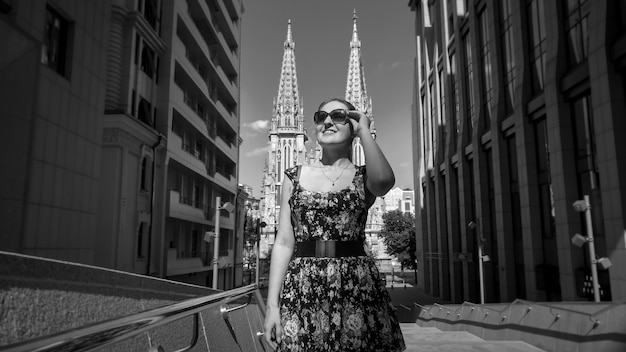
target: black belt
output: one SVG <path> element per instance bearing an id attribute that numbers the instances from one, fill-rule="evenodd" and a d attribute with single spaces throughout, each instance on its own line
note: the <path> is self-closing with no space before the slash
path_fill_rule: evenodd
<path id="1" fill-rule="evenodd" d="M 294 250 L 294 256 L 299 257 L 319 257 L 317 258 L 326 257 L 333 258 L 348 257 L 365 256 L 364 244 L 363 241 L 347 241 L 325 240 L 318 240 L 314 241 L 296 242 Z"/>

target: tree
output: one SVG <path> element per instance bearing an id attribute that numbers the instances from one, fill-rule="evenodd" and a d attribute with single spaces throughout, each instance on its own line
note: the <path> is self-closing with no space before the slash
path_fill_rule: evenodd
<path id="1" fill-rule="evenodd" d="M 387 248 L 387 252 L 391 255 L 396 255 L 402 266 L 411 269 L 416 269 L 416 254 L 415 229 L 414 216 L 410 213 L 404 213 L 399 210 L 394 210 L 383 214 L 383 228 L 379 234 Z"/>

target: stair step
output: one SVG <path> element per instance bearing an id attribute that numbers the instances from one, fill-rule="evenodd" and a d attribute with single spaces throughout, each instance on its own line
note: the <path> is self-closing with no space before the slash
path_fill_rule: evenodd
<path id="1" fill-rule="evenodd" d="M 417 342 L 415 343 L 427 343 L 434 342 L 432 343 L 445 342 L 452 343 L 479 342 L 484 340 L 477 336 L 467 332 L 432 332 L 424 333 L 420 332 L 408 333 L 403 333 L 404 338 L 407 343 Z"/>
<path id="2" fill-rule="evenodd" d="M 400 323 L 400 327 L 403 332 L 406 331 L 411 332 L 416 331 L 425 332 L 440 332 L 443 331 L 435 327 L 421 327 L 418 325 L 414 323 Z"/>
<path id="3" fill-rule="evenodd" d="M 456 342 L 445 342 L 426 342 L 408 343 L 405 352 L 542 352 L 544 351 L 531 345 L 521 341 L 483 341 L 455 343 Z"/>

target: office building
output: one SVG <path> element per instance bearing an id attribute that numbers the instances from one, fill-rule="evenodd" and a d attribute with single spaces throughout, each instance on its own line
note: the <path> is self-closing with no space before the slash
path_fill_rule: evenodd
<path id="1" fill-rule="evenodd" d="M 408 3 L 415 14 L 416 49 L 413 120 L 417 239 L 420 285 L 428 293 L 452 302 L 479 301 L 480 283 L 484 282 L 486 302 L 508 302 L 517 298 L 538 301 L 568 301 L 593 299 L 592 261 L 600 260 L 598 271 L 599 293 L 602 300 L 620 300 L 626 298 L 626 273 L 622 269 L 626 264 L 626 161 L 623 156 L 626 141 L 624 128 L 626 63 L 626 5 L 621 1 L 465 0 L 423 0 Z M 571 205 L 589 195 L 591 206 L 591 224 Z M 595 239 L 581 248 L 570 241 L 576 233 Z M 595 246 L 596 258 L 589 258 L 588 245 Z M 478 258 L 479 249 L 488 257 Z"/>

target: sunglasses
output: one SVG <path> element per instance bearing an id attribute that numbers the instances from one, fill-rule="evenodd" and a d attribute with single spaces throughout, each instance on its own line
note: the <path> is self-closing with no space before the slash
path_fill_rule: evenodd
<path id="1" fill-rule="evenodd" d="M 322 111 L 318 111 L 314 113 L 313 118 L 315 124 L 319 125 L 323 124 L 327 117 L 330 116 L 333 123 L 342 125 L 348 123 L 348 111 L 344 109 L 336 109 L 330 112 Z"/>

